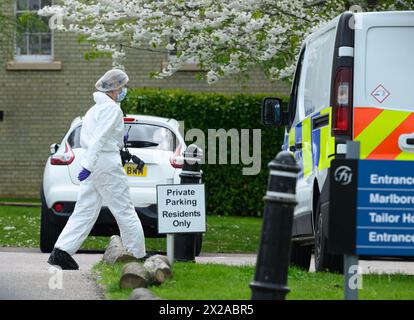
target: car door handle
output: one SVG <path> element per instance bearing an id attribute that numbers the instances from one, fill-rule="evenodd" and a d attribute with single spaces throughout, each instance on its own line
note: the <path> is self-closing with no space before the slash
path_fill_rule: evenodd
<path id="1" fill-rule="evenodd" d="M 398 145 L 401 150 L 407 152 L 414 153 L 414 133 L 410 133 L 410 134 L 401 134 L 398 140 Z"/>
<path id="2" fill-rule="evenodd" d="M 299 143 L 295 143 L 295 145 L 289 147 L 289 150 L 292 152 L 298 151 L 298 150 L 302 149 L 302 144 L 300 141 Z"/>
<path id="3" fill-rule="evenodd" d="M 322 127 L 330 125 L 329 124 L 329 114 L 323 114 L 325 115 L 321 115 L 312 119 L 312 129 L 315 130 Z"/>
<path id="4" fill-rule="evenodd" d="M 406 143 L 409 145 L 414 145 L 414 138 L 408 138 L 407 140 L 406 138 Z"/>

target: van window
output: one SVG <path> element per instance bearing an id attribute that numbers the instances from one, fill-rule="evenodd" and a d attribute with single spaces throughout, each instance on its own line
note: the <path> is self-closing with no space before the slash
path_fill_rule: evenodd
<path id="1" fill-rule="evenodd" d="M 302 68 L 304 56 L 306 48 L 304 47 L 303 47 L 298 60 L 295 73 L 294 82 L 293 81 L 289 105 L 289 128 L 294 125 L 298 124 L 298 112 L 299 114 L 297 107 L 298 101 L 299 85 L 302 73 Z"/>
<path id="2" fill-rule="evenodd" d="M 331 81 L 332 67 L 336 30 L 334 27 L 332 29 L 320 35 L 308 42 L 307 49 L 305 67 L 305 77 L 303 103 L 304 113 L 305 117 L 313 113 L 328 107 L 330 103 Z"/>
<path id="3" fill-rule="evenodd" d="M 392 109 L 407 109 L 414 110 L 414 100 L 412 94 L 414 87 L 414 27 L 375 27 L 369 29 L 367 33 L 366 48 L 366 57 L 365 100 L 371 105 L 385 107 Z"/>

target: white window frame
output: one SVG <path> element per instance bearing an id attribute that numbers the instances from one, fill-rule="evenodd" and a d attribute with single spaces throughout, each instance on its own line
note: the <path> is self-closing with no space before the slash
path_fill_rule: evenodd
<path id="1" fill-rule="evenodd" d="M 168 60 L 169 62 L 173 62 L 177 60 L 177 55 L 175 53 L 169 52 L 168 53 Z M 186 61 L 185 64 L 192 64 L 197 65 L 199 64 L 198 59 L 194 57 L 195 58 L 191 58 Z"/>
<path id="2" fill-rule="evenodd" d="M 184 62 L 183 66 L 178 70 L 181 71 L 193 71 L 200 70 L 198 58 L 194 57 L 195 58 L 191 58 Z M 167 62 L 166 60 L 165 67 L 168 63 L 175 62 L 177 59 L 176 51 L 168 51 L 167 56 Z"/>
<path id="3" fill-rule="evenodd" d="M 14 61 L 19 62 L 33 63 L 36 62 L 52 62 L 54 57 L 54 37 L 53 30 L 50 30 L 51 38 L 51 54 L 49 55 L 37 55 L 25 54 L 27 55 L 16 54 L 16 49 L 17 45 L 16 38 L 16 30 L 14 30 L 14 38 L 13 55 Z M 17 13 L 22 12 L 31 11 L 29 10 L 17 10 L 17 0 L 14 0 L 14 17 L 17 18 Z M 51 4 L 53 4 L 53 1 L 51 1 Z"/>

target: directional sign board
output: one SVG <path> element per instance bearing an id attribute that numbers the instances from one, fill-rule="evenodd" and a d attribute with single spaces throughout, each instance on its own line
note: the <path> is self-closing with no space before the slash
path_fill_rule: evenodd
<path id="1" fill-rule="evenodd" d="M 328 251 L 337 254 L 352 254 L 370 256 L 414 256 L 414 163 L 409 161 L 383 160 L 355 160 L 340 159 L 332 161 L 330 182 L 328 245 Z"/>
<path id="2" fill-rule="evenodd" d="M 381 255 L 404 256 L 414 256 L 414 164 L 409 161 L 366 161 L 359 161 L 358 170 L 358 184 L 356 229 L 356 254 L 361 255 Z"/>
<path id="3" fill-rule="evenodd" d="M 204 184 L 174 184 L 170 185 L 157 185 L 157 197 L 158 219 L 158 232 L 162 234 L 187 233 L 199 233 L 206 231 L 205 198 L 205 189 Z"/>

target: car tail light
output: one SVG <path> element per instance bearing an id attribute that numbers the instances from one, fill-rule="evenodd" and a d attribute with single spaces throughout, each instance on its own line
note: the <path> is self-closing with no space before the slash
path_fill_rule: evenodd
<path id="1" fill-rule="evenodd" d="M 131 117 L 125 117 L 124 120 L 124 122 L 135 122 L 136 119 Z"/>
<path id="2" fill-rule="evenodd" d="M 352 103 L 353 105 L 352 97 L 353 93 L 352 86 L 352 67 L 342 67 L 338 69 L 336 74 L 335 79 L 332 90 L 333 112 L 333 118 L 332 135 L 347 135 L 351 136 L 352 110 Z"/>
<path id="3" fill-rule="evenodd" d="M 53 209 L 57 212 L 62 212 L 63 210 L 63 205 L 60 203 L 56 203 L 55 205 L 54 203 Z"/>
<path id="4" fill-rule="evenodd" d="M 54 165 L 68 165 L 72 163 L 75 157 L 75 156 L 69 144 L 66 141 L 65 146 L 65 152 L 62 154 L 55 154 L 51 156 L 51 164 Z"/>
<path id="5" fill-rule="evenodd" d="M 182 148 L 181 144 L 179 144 L 174 153 L 170 158 L 170 163 L 172 167 L 177 168 L 182 168 L 183 166 L 183 158 L 181 154 L 181 148 Z"/>

